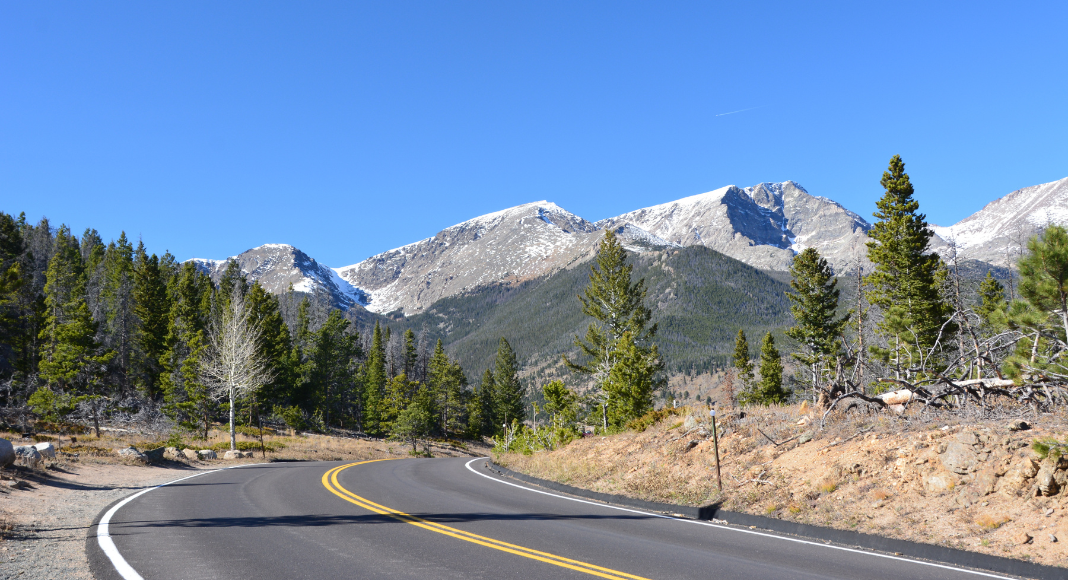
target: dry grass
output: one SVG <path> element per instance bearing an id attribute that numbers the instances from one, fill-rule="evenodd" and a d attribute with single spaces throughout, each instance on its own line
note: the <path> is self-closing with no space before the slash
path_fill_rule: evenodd
<path id="1" fill-rule="evenodd" d="M 875 489 L 872 493 L 872 497 L 877 500 L 885 500 L 891 497 L 892 493 L 884 489 Z"/>
<path id="2" fill-rule="evenodd" d="M 975 518 L 976 525 L 985 530 L 994 530 L 999 528 L 1003 525 L 1012 520 L 1006 516 L 995 516 L 988 514 L 981 514 Z"/>

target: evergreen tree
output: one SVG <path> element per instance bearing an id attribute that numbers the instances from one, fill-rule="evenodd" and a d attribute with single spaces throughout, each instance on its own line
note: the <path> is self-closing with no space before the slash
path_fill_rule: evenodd
<path id="1" fill-rule="evenodd" d="M 382 402 L 387 379 L 385 355 L 382 332 L 380 325 L 377 321 L 372 334 L 371 346 L 366 365 L 366 378 L 364 398 L 363 431 L 378 437 L 384 433 L 382 422 Z"/>
<path id="2" fill-rule="evenodd" d="M 776 347 L 772 334 L 770 332 L 765 335 L 761 344 L 760 369 L 760 381 L 752 388 L 743 392 L 739 397 L 740 403 L 748 405 L 764 405 L 784 403 L 790 394 L 783 388 L 782 381 L 783 368 L 780 354 Z"/>
<path id="3" fill-rule="evenodd" d="M 955 327 L 943 327 L 953 310 L 943 299 L 939 290 L 948 273 L 937 253 L 930 252 L 929 241 L 933 234 L 925 220 L 925 215 L 918 213 L 919 203 L 912 198 L 914 190 L 900 156 L 894 155 L 881 181 L 886 193 L 877 203 L 876 222 L 868 233 L 873 241 L 868 243 L 868 257 L 874 265 L 874 271 L 865 278 L 870 289 L 866 294 L 870 303 L 882 309 L 884 316 L 877 329 L 889 340 L 889 348 L 872 347 L 872 353 L 891 366 L 899 378 L 911 379 L 923 368 L 932 366 L 926 358 L 942 331 L 955 332 Z"/>
<path id="4" fill-rule="evenodd" d="M 545 384 L 542 388 L 546 411 L 551 414 L 554 425 L 572 431 L 576 430 L 578 397 L 564 385 L 563 381 L 555 380 Z"/>
<path id="5" fill-rule="evenodd" d="M 825 376 L 828 372 L 834 372 L 834 362 L 841 347 L 840 337 L 850 316 L 836 317 L 840 292 L 836 287 L 837 281 L 825 259 L 813 248 L 807 248 L 795 257 L 791 268 L 793 293 L 786 293 L 791 302 L 791 311 L 796 325 L 786 330 L 786 335 L 799 343 L 805 351 L 793 354 L 794 358 L 808 367 L 811 387 L 822 398 L 828 395 L 824 392 Z"/>
<path id="6" fill-rule="evenodd" d="M 76 239 L 69 235 L 69 230 L 64 226 L 57 232 L 55 249 L 49 265 L 45 287 L 45 301 L 48 315 L 42 337 L 50 349 L 40 364 L 40 375 L 48 384 L 48 392 L 69 401 L 87 403 L 99 437 L 99 419 L 108 393 L 104 392 L 101 380 L 107 365 L 114 355 L 95 342 L 96 326 L 92 319 L 84 294 L 85 284 L 83 266 Z"/>
<path id="7" fill-rule="evenodd" d="M 125 396 L 130 394 L 133 380 L 132 371 L 138 323 L 135 314 L 133 268 L 133 248 L 122 231 L 118 241 L 109 245 L 103 256 L 101 272 L 102 276 L 101 299 L 104 308 L 102 336 L 104 344 L 116 353 L 111 366 L 111 377 L 119 392 Z"/>
<path id="8" fill-rule="evenodd" d="M 510 425 L 515 420 L 523 421 L 523 389 L 518 376 L 519 369 L 515 352 L 505 338 L 501 336 L 499 340 L 493 375 L 493 417 L 502 426 L 496 426 L 495 431 L 505 425 Z"/>
<path id="9" fill-rule="evenodd" d="M 168 294 L 171 307 L 168 319 L 168 332 L 160 362 L 162 369 L 160 380 L 164 403 L 164 412 L 186 429 L 199 430 L 206 439 L 215 409 L 206 385 L 200 380 L 200 363 L 205 353 L 207 325 L 210 316 L 212 288 L 210 279 L 198 270 L 193 262 L 186 262 L 168 284 Z"/>
<path id="10" fill-rule="evenodd" d="M 616 341 L 612 356 L 616 362 L 611 369 L 605 388 L 608 395 L 606 412 L 608 427 L 621 430 L 630 420 L 641 416 L 653 409 L 653 393 L 660 385 L 657 380 L 657 374 L 663 369 L 658 359 L 657 347 L 653 345 L 650 352 L 636 344 L 630 331 L 627 331 Z M 649 364 L 650 359 L 657 362 Z"/>
<path id="11" fill-rule="evenodd" d="M 8 378 L 16 371 L 21 354 L 22 338 L 22 313 L 19 308 L 19 291 L 26 282 L 20 263 L 23 252 L 23 245 L 21 232 L 15 218 L 0 211 L 0 379 Z M 11 405 L 12 401 L 2 401 L 7 405 Z"/>
<path id="12" fill-rule="evenodd" d="M 134 255 L 133 276 L 133 312 L 137 319 L 137 327 L 134 369 L 134 383 L 149 400 L 159 400 L 162 395 L 160 383 L 160 375 L 162 371 L 160 360 L 165 350 L 168 331 L 168 318 L 171 306 L 169 301 L 164 273 L 161 269 L 159 258 L 154 254 L 147 256 L 143 243 L 139 243 Z"/>
<path id="13" fill-rule="evenodd" d="M 477 418 L 477 434 L 481 436 L 491 436 L 498 433 L 503 422 L 497 420 L 495 412 L 494 402 L 496 398 L 496 392 L 492 370 L 486 369 L 483 374 L 481 381 L 473 399 L 473 405 L 477 405 L 478 412 L 469 414 L 473 418 Z"/>
<path id="14" fill-rule="evenodd" d="M 411 377 L 415 376 L 418 360 L 418 353 L 415 334 L 410 327 L 404 334 L 404 366 L 403 371 L 406 376 Z"/>
<path id="15" fill-rule="evenodd" d="M 439 415 L 439 427 L 446 438 L 451 433 L 457 433 L 465 430 L 466 423 L 464 415 L 467 402 L 464 397 L 465 378 L 459 364 L 449 359 L 444 350 L 442 341 L 438 340 L 429 362 L 428 385 L 434 397 L 435 405 Z"/>
<path id="16" fill-rule="evenodd" d="M 979 295 L 980 301 L 976 308 L 976 313 L 980 316 L 982 327 L 989 331 L 997 328 L 1007 307 L 1003 286 L 993 276 L 989 270 L 986 276 L 979 286 Z"/>
<path id="17" fill-rule="evenodd" d="M 749 348 L 746 335 L 743 330 L 740 329 L 737 336 L 733 358 L 734 365 L 738 372 L 739 379 L 741 380 L 741 391 L 748 390 L 752 385 L 754 378 L 754 369 L 749 354 Z"/>
<path id="18" fill-rule="evenodd" d="M 352 394 L 354 390 L 353 371 L 359 349 L 356 335 L 347 333 L 350 322 L 344 319 L 340 311 L 334 310 L 315 334 L 311 356 L 311 381 L 317 394 L 318 408 L 323 417 L 325 426 L 330 426 L 335 419 L 343 426 L 344 411 L 350 408 Z M 381 410 L 381 398 L 376 403 L 376 409 Z M 380 386 L 384 390 L 385 384 Z"/>
<path id="19" fill-rule="evenodd" d="M 293 358 L 293 347 L 290 332 L 281 315 L 278 298 L 266 291 L 257 281 L 250 286 L 246 298 L 251 321 L 261 329 L 260 346 L 262 356 L 269 366 L 273 380 L 261 389 L 255 396 L 275 403 L 290 402 L 294 396 L 294 387 L 297 380 L 297 367 L 300 363 Z M 358 338 L 352 338 L 352 349 L 358 349 Z"/>
<path id="20" fill-rule="evenodd" d="M 599 246 L 596 260 L 590 271 L 589 283 L 579 299 L 583 305 L 583 313 L 595 319 L 589 326 L 583 340 L 575 336 L 575 343 L 588 361 L 583 364 L 575 363 L 565 355 L 563 359 L 568 369 L 593 377 L 602 411 L 602 427 L 608 429 L 609 382 L 614 368 L 620 362 L 615 356 L 626 352 L 642 356 L 630 359 L 628 364 L 647 367 L 640 369 L 636 367 L 616 373 L 616 380 L 624 376 L 654 376 L 663 367 L 655 347 L 650 342 L 657 332 L 656 324 L 650 325 L 651 311 L 643 305 L 646 294 L 644 278 L 631 283 L 632 265 L 627 263 L 627 253 L 611 230 L 607 230 Z M 632 402 L 622 402 L 616 409 L 632 408 Z M 619 343 L 626 333 L 628 345 Z M 659 388 L 660 382 L 654 379 L 653 389 Z M 617 383 L 611 389 L 620 392 L 620 387 Z"/>
<path id="21" fill-rule="evenodd" d="M 1068 364 L 1063 363 L 1064 353 L 1068 348 L 1068 241 L 1068 229 L 1054 225 L 1046 229 L 1041 236 L 1033 236 L 1028 243 L 1028 252 L 1018 263 L 1020 275 L 1019 288 L 1023 300 L 1013 301 L 1004 317 L 1008 327 L 1022 335 L 1013 354 L 1004 363 L 1005 374 L 1014 379 L 1032 378 L 1061 379 L 1068 378 Z"/>

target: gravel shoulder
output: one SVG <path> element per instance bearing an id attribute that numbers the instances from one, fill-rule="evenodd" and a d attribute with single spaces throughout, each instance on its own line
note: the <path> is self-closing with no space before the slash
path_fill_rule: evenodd
<path id="1" fill-rule="evenodd" d="M 214 465 L 201 466 L 180 464 L 153 466 L 118 463 L 80 461 L 76 463 L 59 462 L 44 469 L 9 468 L 4 471 L 5 480 L 0 488 L 0 518 L 6 530 L 0 543 L 0 580 L 53 580 L 61 578 L 71 580 L 93 580 L 85 553 L 86 534 L 94 518 L 106 506 L 112 502 L 140 490 L 203 470 L 216 469 Z"/>

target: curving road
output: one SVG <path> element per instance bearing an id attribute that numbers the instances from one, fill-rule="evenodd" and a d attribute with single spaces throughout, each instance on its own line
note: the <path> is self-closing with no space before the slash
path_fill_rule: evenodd
<path id="1" fill-rule="evenodd" d="M 149 579 L 276 579 L 395 578 L 430 579 L 461 578 L 608 578 L 637 580 L 642 578 L 803 579 L 971 579 L 1003 577 L 861 551 L 845 549 L 718 525 L 605 506 L 535 490 L 490 475 L 481 459 L 407 459 L 358 463 L 273 463 L 213 471 L 143 492 L 107 510 L 88 545 L 91 565 L 98 578 Z"/>

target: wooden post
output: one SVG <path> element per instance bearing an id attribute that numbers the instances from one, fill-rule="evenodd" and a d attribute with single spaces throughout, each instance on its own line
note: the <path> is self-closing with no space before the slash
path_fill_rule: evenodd
<path id="1" fill-rule="evenodd" d="M 719 453 L 718 448 L 718 433 L 716 425 L 716 416 L 715 409 L 711 409 L 710 414 L 712 418 L 712 422 L 714 443 L 714 447 L 716 462 L 717 481 L 719 492 L 722 493 L 722 484 Z"/>

